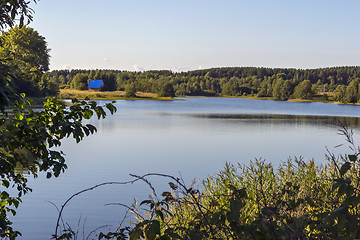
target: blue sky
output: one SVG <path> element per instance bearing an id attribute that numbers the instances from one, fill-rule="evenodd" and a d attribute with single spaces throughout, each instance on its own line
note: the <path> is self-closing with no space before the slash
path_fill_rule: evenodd
<path id="1" fill-rule="evenodd" d="M 168 69 L 175 71 L 184 71 L 203 68 L 235 66 L 278 67 L 311 68 L 338 66 L 360 65 L 360 4 L 357 0 L 305 0 L 299 1 L 283 0 L 136 0 L 42 0 L 31 6 L 34 10 L 34 20 L 30 25 L 45 37 L 51 50 L 51 69 L 108 69 L 131 70 Z"/>

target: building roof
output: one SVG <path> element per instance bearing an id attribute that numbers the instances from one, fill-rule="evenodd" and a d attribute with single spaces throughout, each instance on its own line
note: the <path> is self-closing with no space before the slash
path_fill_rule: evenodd
<path id="1" fill-rule="evenodd" d="M 89 85 L 88 83 L 88 88 L 100 88 L 102 86 L 103 80 L 90 80 Z"/>

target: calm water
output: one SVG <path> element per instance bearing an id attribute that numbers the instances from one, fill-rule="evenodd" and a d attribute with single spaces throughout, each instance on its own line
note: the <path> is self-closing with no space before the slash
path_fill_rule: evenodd
<path id="1" fill-rule="evenodd" d="M 257 158 L 262 158 L 276 165 L 290 157 L 301 156 L 307 159 L 314 158 L 318 164 L 325 162 L 326 147 L 336 153 L 348 153 L 348 147 L 333 148 L 338 144 L 345 143 L 344 138 L 338 135 L 337 121 L 348 122 L 357 133 L 360 127 L 360 107 L 318 103 L 297 103 L 253 100 L 233 98 L 188 98 L 184 101 L 119 101 L 115 104 L 119 110 L 116 114 L 100 121 L 92 120 L 91 123 L 97 126 L 99 132 L 78 144 L 71 139 L 66 140 L 61 148 L 66 154 L 68 170 L 57 179 L 46 179 L 44 175 L 30 181 L 33 192 L 27 195 L 18 210 L 18 215 L 13 219 L 15 228 L 23 233 L 23 239 L 49 239 L 54 232 L 57 216 L 57 210 L 50 202 L 60 207 L 72 194 L 102 182 L 131 180 L 130 173 L 139 175 L 154 172 L 182 176 L 188 184 L 194 179 L 203 179 L 209 174 L 214 174 L 223 168 L 225 162 L 246 163 Z M 124 208 L 117 206 L 103 206 L 109 203 L 119 203 L 130 204 L 135 197 L 141 201 L 151 193 L 144 183 L 138 183 L 131 185 L 111 185 L 85 193 L 72 200 L 62 216 L 76 230 L 80 218 L 80 239 L 87 235 L 98 226 L 111 225 L 110 229 L 114 229 L 124 216 Z M 160 190 L 164 190 L 168 180 L 159 178 L 150 179 Z"/>

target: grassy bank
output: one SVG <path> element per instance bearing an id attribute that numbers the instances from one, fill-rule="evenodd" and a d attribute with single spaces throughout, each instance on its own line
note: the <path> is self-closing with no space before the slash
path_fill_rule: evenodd
<path id="1" fill-rule="evenodd" d="M 174 98 L 168 97 L 160 97 L 156 94 L 150 93 L 137 92 L 136 97 L 132 98 L 129 98 L 124 96 L 125 92 L 123 91 L 98 92 L 85 90 L 63 89 L 61 89 L 60 92 L 57 97 L 61 99 L 67 99 L 71 98 L 84 99 L 87 97 L 93 100 L 157 100 L 168 101 L 175 100 Z"/>

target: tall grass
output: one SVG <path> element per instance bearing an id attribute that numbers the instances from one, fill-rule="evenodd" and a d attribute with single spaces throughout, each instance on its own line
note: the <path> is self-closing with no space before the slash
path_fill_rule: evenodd
<path id="1" fill-rule="evenodd" d="M 58 98 L 63 99 L 68 99 L 72 98 L 83 99 L 88 98 L 94 100 L 174 100 L 173 98 L 169 97 L 160 97 L 159 98 L 157 94 L 149 93 L 137 92 L 135 97 L 131 98 L 127 97 L 124 96 L 126 92 L 122 91 L 116 91 L 100 92 L 84 90 L 66 89 L 61 89 Z"/>

